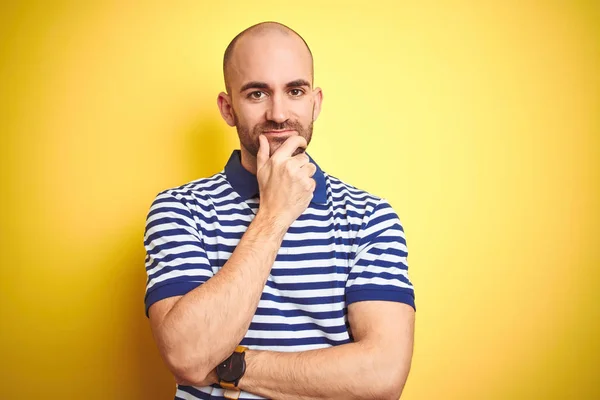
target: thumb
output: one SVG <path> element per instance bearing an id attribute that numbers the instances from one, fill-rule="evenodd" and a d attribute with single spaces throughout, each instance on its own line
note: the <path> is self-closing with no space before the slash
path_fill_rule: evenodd
<path id="1" fill-rule="evenodd" d="M 264 135 L 259 135 L 259 149 L 257 155 L 257 172 L 266 164 L 269 158 L 270 152 L 270 148 L 269 143 L 267 139 Z"/>

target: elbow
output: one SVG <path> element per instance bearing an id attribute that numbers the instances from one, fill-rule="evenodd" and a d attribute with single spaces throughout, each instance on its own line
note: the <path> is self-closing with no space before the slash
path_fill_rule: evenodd
<path id="1" fill-rule="evenodd" d="M 371 394 L 370 392 L 367 398 L 374 400 L 398 400 L 402 393 L 404 386 L 404 382 L 394 381 L 385 381 L 387 382 L 382 382 L 377 386 L 372 388 Z"/>
<path id="2" fill-rule="evenodd" d="M 388 382 L 381 387 L 377 395 L 376 399 L 387 400 L 396 400 L 400 399 L 404 386 L 404 382 Z"/>
<path id="3" fill-rule="evenodd" d="M 376 393 L 373 393 L 373 399 L 384 400 L 398 400 L 402 394 L 408 375 L 409 370 L 403 366 L 397 366 L 394 368 L 389 368 L 386 372 L 382 372 L 377 379 L 378 384 L 374 388 Z"/>
<path id="4" fill-rule="evenodd" d="M 211 369 L 205 366 L 206 363 L 201 362 L 198 360 L 192 359 L 189 357 L 177 357 L 173 355 L 166 355 L 165 358 L 166 365 L 174 377 L 176 382 L 179 385 L 192 386 L 205 386 L 208 377 L 211 371 Z"/>
<path id="5" fill-rule="evenodd" d="M 175 379 L 176 383 L 183 386 L 206 386 L 205 383 L 208 377 L 208 374 L 198 370 L 194 370 L 189 368 L 185 369 L 181 368 L 182 369 L 173 369 L 171 370 Z"/>

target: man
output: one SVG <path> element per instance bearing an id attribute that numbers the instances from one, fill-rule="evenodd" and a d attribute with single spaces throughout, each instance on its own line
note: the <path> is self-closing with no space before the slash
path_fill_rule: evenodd
<path id="1" fill-rule="evenodd" d="M 407 274 L 407 252 L 403 231 L 396 214 L 386 201 L 348 185 L 322 171 L 304 151 L 311 139 L 313 124 L 321 110 L 322 90 L 313 86 L 313 62 L 309 48 L 297 33 L 278 23 L 260 23 L 241 32 L 225 50 L 224 75 L 227 93 L 219 93 L 218 104 L 223 119 L 237 129 L 240 144 L 221 173 L 158 194 L 149 212 L 145 236 L 147 280 L 146 305 L 154 337 L 164 361 L 177 380 L 177 399 L 269 398 L 278 399 L 398 399 L 408 375 L 412 354 L 414 323 L 414 291 Z"/>

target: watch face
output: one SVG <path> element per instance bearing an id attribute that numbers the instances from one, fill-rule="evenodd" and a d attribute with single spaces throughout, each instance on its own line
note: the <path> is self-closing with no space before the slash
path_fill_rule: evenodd
<path id="1" fill-rule="evenodd" d="M 234 382 L 238 380 L 243 374 L 245 370 L 244 354 L 234 353 L 232 356 L 217 366 L 217 374 L 220 379 L 227 382 Z"/>

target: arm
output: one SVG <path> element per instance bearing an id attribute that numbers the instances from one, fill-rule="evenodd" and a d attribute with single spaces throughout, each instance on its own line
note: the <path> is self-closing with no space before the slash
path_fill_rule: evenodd
<path id="1" fill-rule="evenodd" d="M 179 383 L 187 382 L 199 384 L 216 365 L 231 354 L 232 349 L 241 341 L 249 326 L 259 301 L 265 283 L 281 243 L 285 230 L 261 215 L 257 215 L 228 261 L 221 270 L 206 282 L 183 296 L 172 297 L 159 301 L 149 308 L 149 318 L 156 343 L 165 362 Z M 216 337 L 222 338 L 216 341 L 210 339 Z"/>
<path id="2" fill-rule="evenodd" d="M 351 304 L 348 309 L 348 315 L 355 342 L 329 348 L 303 352 L 287 353 L 264 351 L 247 351 L 247 370 L 239 385 L 241 389 L 267 398 L 280 399 L 399 399 L 408 375 L 412 356 L 414 329 L 414 309 L 406 304 L 393 302 L 366 301 Z"/>
<path id="3" fill-rule="evenodd" d="M 414 331 L 414 290 L 408 278 L 408 252 L 403 230 L 397 215 L 386 201 L 381 200 L 365 218 L 358 237 L 355 257 L 346 285 L 346 301 L 348 305 L 348 320 L 355 342 L 321 350 L 293 353 L 249 352 L 248 371 L 240 382 L 242 389 L 276 399 L 294 398 L 311 399 L 323 398 L 340 399 L 397 399 L 400 395 L 408 374 L 411 360 Z"/>
<path id="4" fill-rule="evenodd" d="M 299 147 L 307 147 L 303 137 L 292 137 L 269 159 L 269 144 L 262 136 L 257 163 L 261 202 L 258 213 L 229 259 L 219 272 L 199 286 L 183 295 L 162 299 L 151 305 L 148 312 L 154 337 L 162 357 L 178 382 L 205 386 L 213 377 L 211 372 L 217 364 L 228 357 L 247 331 L 257 307 L 267 278 L 288 227 L 308 206 L 316 184 L 312 178 L 315 168 L 304 153 L 294 157 L 290 155 Z M 200 240 L 186 237 L 185 245 L 179 246 L 176 239 L 162 237 L 159 232 L 152 235 L 156 243 L 149 247 L 159 247 L 169 241 L 164 254 L 157 258 L 154 268 L 188 276 L 189 270 L 180 271 L 160 260 L 178 259 L 191 245 L 195 253 L 204 254 Z M 198 257 L 188 262 L 194 267 L 199 267 Z M 208 261 L 204 256 L 204 269 L 209 268 Z M 176 218 L 165 218 L 170 221 Z"/>

